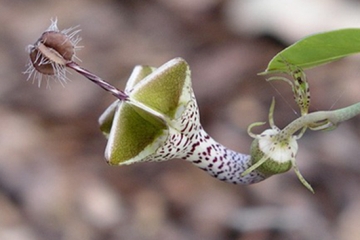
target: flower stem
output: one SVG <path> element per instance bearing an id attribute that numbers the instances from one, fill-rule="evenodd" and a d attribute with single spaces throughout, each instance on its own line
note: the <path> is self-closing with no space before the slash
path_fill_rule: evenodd
<path id="1" fill-rule="evenodd" d="M 125 101 L 128 99 L 128 95 L 124 92 L 118 89 L 112 85 L 102 79 L 96 75 L 78 65 L 75 61 L 70 61 L 66 63 L 67 67 L 72 69 L 79 73 L 93 82 L 105 90 L 110 92 L 121 101 Z"/>
<path id="2" fill-rule="evenodd" d="M 336 127 L 340 123 L 360 114 L 360 102 L 355 104 L 354 104 L 347 107 L 331 111 L 320 111 L 307 114 L 298 118 L 285 127 L 279 134 L 282 139 L 287 139 L 301 129 L 301 128 L 308 127 L 313 130 L 323 130 L 330 129 Z"/>

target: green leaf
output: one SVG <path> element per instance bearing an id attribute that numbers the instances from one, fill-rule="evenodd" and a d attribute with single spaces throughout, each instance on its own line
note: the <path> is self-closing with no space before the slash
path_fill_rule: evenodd
<path id="1" fill-rule="evenodd" d="M 289 73 L 289 64 L 294 65 L 303 69 L 314 67 L 323 64 L 331 62 L 350 55 L 355 54 L 360 52 L 360 29 L 341 29 L 317 34 L 306 37 L 290 46 L 279 53 L 270 61 L 266 70 L 262 74 L 280 72 Z"/>

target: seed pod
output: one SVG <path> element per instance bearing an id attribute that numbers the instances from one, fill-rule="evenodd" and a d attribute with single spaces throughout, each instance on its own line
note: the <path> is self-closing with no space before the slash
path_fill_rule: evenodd
<path id="1" fill-rule="evenodd" d="M 44 32 L 40 40 L 46 47 L 53 49 L 58 53 L 65 59 L 63 60 L 71 61 L 75 53 L 74 49 L 74 45 L 70 38 L 65 34 L 61 32 L 51 31 L 47 31 L 49 32 Z"/>
<path id="2" fill-rule="evenodd" d="M 42 75 L 60 80 L 60 82 L 66 82 L 66 64 L 72 61 L 75 56 L 75 53 L 78 48 L 77 43 L 81 40 L 76 34 L 81 30 L 76 30 L 76 28 L 72 28 L 60 31 L 57 27 L 57 21 L 53 19 L 50 27 L 44 32 L 34 45 L 30 45 L 28 48 L 30 60 L 28 67 L 25 73 L 29 74 L 28 79 L 32 78 L 38 80 L 40 85 L 42 79 Z"/>
<path id="3" fill-rule="evenodd" d="M 69 38 L 64 33 L 52 31 L 48 31 L 43 33 L 40 39 L 35 43 L 33 48 L 30 52 L 30 58 L 33 65 L 36 70 L 41 73 L 47 75 L 56 75 L 56 67 L 65 67 L 66 62 L 71 61 L 75 53 L 73 44 Z"/>

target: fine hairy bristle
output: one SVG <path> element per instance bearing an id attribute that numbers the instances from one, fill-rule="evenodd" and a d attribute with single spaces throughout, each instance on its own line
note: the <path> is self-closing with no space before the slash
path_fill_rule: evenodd
<path id="1" fill-rule="evenodd" d="M 38 40 L 33 45 L 29 45 L 27 49 L 29 54 L 29 60 L 25 74 L 29 74 L 27 80 L 32 79 L 33 82 L 37 81 L 39 88 L 44 77 L 47 81 L 47 87 L 49 87 L 50 80 L 59 81 L 63 86 L 68 80 L 66 74 L 69 68 L 73 70 L 85 77 L 107 91 L 111 93 L 120 100 L 124 101 L 128 99 L 128 95 L 102 79 L 96 75 L 82 67 L 75 62 L 75 59 L 80 60 L 76 56 L 76 51 L 80 48 L 78 44 L 81 39 L 78 34 L 81 30 L 76 27 L 74 27 L 60 31 L 57 26 L 57 19 L 51 20 L 51 24 L 46 31 L 44 31 Z"/>
<path id="2" fill-rule="evenodd" d="M 41 36 L 33 45 L 29 45 L 27 48 L 29 55 L 29 60 L 25 74 L 29 74 L 27 80 L 37 81 L 39 88 L 44 77 L 47 81 L 47 86 L 49 86 L 49 81 L 52 80 L 58 81 L 63 85 L 69 80 L 66 76 L 67 71 L 66 67 L 66 63 L 71 62 L 76 56 L 76 51 L 80 48 L 78 44 L 81 39 L 78 34 L 81 30 L 76 27 L 74 27 L 60 31 L 57 26 L 57 19 L 51 20 L 51 24 L 46 31 L 43 32 Z"/>

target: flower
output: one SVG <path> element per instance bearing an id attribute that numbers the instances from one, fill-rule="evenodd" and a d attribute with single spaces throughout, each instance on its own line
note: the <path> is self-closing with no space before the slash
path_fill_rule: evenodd
<path id="1" fill-rule="evenodd" d="M 248 129 L 248 134 L 254 138 L 251 147 L 251 161 L 252 165 L 241 174 L 245 176 L 256 169 L 263 174 L 268 177 L 272 175 L 283 173 L 293 169 L 301 183 L 314 194 L 314 191 L 310 184 L 304 179 L 299 170 L 296 163 L 296 157 L 298 150 L 298 145 L 297 140 L 301 138 L 305 131 L 308 125 L 307 121 L 301 121 L 302 119 L 295 121 L 295 124 L 290 124 L 282 130 L 275 125 L 273 118 L 273 114 L 275 106 L 275 101 L 273 98 L 269 113 L 269 123 L 271 128 L 264 131 L 258 135 L 251 132 L 251 129 L 255 126 L 263 125 L 265 123 L 259 123 L 259 122 L 251 124 Z M 318 127 L 322 129 L 328 126 L 321 121 L 321 126 Z M 311 115 L 305 115 L 305 118 L 311 118 Z M 299 131 L 301 132 L 297 135 L 294 134 Z"/>

